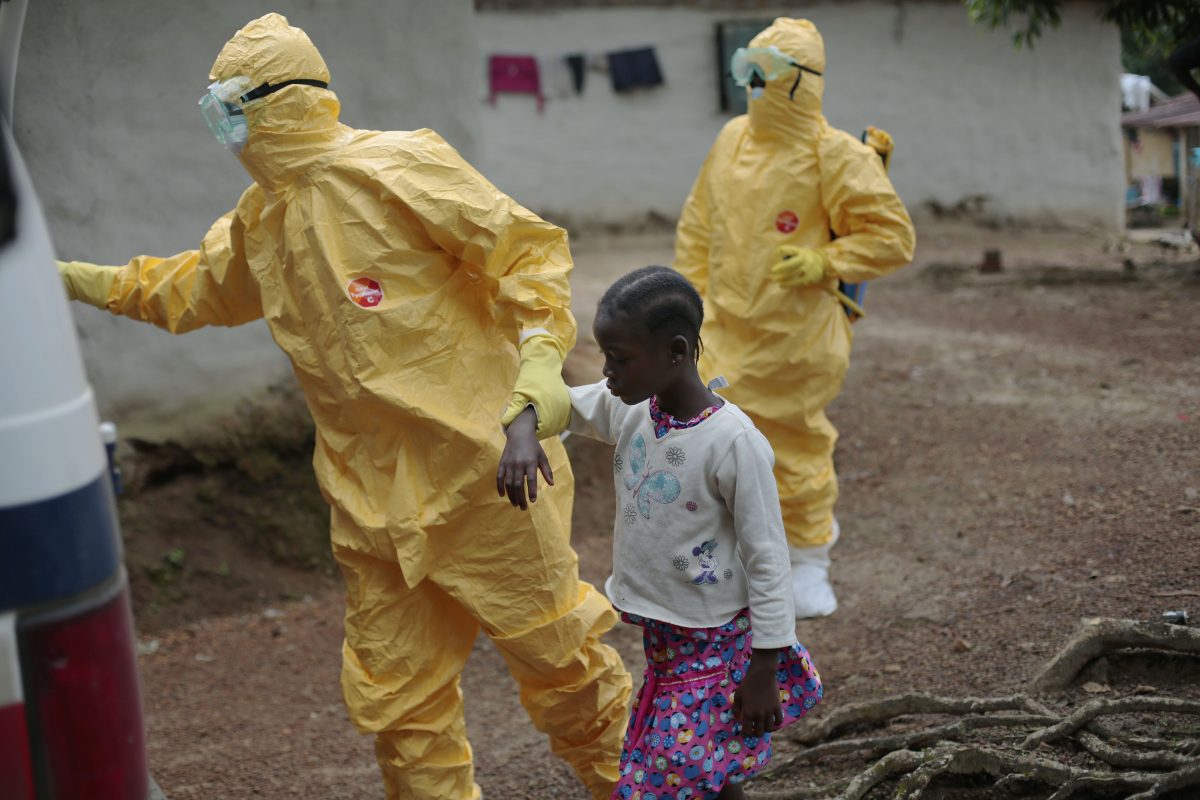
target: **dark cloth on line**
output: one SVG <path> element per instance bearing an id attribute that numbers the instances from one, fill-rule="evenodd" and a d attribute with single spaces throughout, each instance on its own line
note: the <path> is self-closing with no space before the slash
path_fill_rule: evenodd
<path id="1" fill-rule="evenodd" d="M 654 48 L 642 48 L 629 50 L 612 52 L 606 54 L 614 91 L 621 92 L 662 85 L 664 82 Z"/>
<path id="2" fill-rule="evenodd" d="M 567 65 L 571 73 L 574 90 L 576 94 L 581 94 L 584 86 L 586 67 L 586 57 L 581 54 L 574 54 L 566 56 Z"/>

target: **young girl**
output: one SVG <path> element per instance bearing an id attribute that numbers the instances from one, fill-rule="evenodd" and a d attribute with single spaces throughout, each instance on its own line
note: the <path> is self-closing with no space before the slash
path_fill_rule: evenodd
<path id="1" fill-rule="evenodd" d="M 709 390 L 697 370 L 703 302 L 688 280 L 669 268 L 651 265 L 626 275 L 610 287 L 598 303 L 593 334 L 604 355 L 606 381 L 572 389 L 572 431 L 616 445 L 614 465 L 617 506 L 614 534 L 614 568 L 605 590 L 625 621 L 643 627 L 647 668 L 625 738 L 614 800 L 724 799 L 745 797 L 740 785 L 771 758 L 770 733 L 804 715 L 822 697 L 821 681 L 804 648 L 796 641 L 788 556 L 769 444 L 744 413 Z"/>

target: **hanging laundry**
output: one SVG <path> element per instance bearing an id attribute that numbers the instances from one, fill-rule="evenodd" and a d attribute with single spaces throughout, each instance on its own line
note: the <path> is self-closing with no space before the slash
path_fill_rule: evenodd
<path id="1" fill-rule="evenodd" d="M 565 60 L 570 71 L 573 85 L 576 94 L 581 94 L 583 90 L 585 80 L 586 62 L 586 56 L 583 54 L 572 54 L 566 56 Z"/>
<path id="2" fill-rule="evenodd" d="M 654 48 L 642 48 L 622 51 L 611 52 L 606 55 L 614 91 L 619 92 L 662 85 L 664 82 Z"/>
<path id="3" fill-rule="evenodd" d="M 572 76 L 564 55 L 537 58 L 541 77 L 542 90 L 545 97 L 549 99 L 562 99 L 571 95 L 572 89 Z"/>
<path id="4" fill-rule="evenodd" d="M 544 97 L 542 93 L 537 59 L 533 56 L 493 55 L 489 57 L 489 103 L 495 106 L 497 93 L 508 93 L 531 94 L 536 96 L 539 113 L 544 109 Z"/>

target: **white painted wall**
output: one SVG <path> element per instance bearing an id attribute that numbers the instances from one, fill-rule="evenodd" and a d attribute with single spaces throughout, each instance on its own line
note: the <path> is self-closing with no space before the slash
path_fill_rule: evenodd
<path id="1" fill-rule="evenodd" d="M 1014 51 L 1009 33 L 972 26 L 961 3 L 882 1 L 808 3 L 802 11 L 720 12 L 691 9 L 584 9 L 560 11 L 480 13 L 478 23 L 482 53 L 553 55 L 579 51 L 596 53 L 647 45 L 656 46 L 667 85 L 630 96 L 614 94 L 606 74 L 589 71 L 584 94 L 548 103 L 541 115 L 530 97 L 502 94 L 495 108 L 482 104 L 483 167 L 500 187 L 529 206 L 569 226 L 639 220 L 649 211 L 675 219 L 708 149 L 726 118 L 718 109 L 715 23 L 740 18 L 769 20 L 779 14 L 804 15 L 815 22 L 825 38 L 828 62 L 825 112 L 832 124 L 857 134 L 870 123 L 888 129 L 898 142 L 891 173 L 900 193 L 915 214 L 928 199 L 949 205 L 968 195 L 989 194 L 991 213 L 1032 220 L 1118 227 L 1123 221 L 1123 155 L 1119 124 L 1121 67 L 1117 29 L 1097 22 L 1093 4 L 1068 3 L 1060 30 L 1047 32 L 1032 51 Z"/>
<path id="2" fill-rule="evenodd" d="M 20 57 L 14 116 L 16 135 L 36 183 L 60 257 L 117 265 L 142 252 L 166 256 L 197 246 L 213 220 L 233 207 L 250 178 L 209 133 L 196 107 L 216 53 L 240 26 L 268 11 L 278 11 L 306 30 L 328 62 L 342 106 L 342 120 L 355 127 L 391 129 L 436 128 L 470 159 L 477 155 L 478 107 L 474 100 L 483 89 L 471 0 L 269 0 L 193 0 L 189 2 L 36 0 L 29 4 Z M 160 416 L 193 404 L 225 405 L 288 374 L 288 366 L 261 322 L 234 329 L 206 329 L 180 337 L 73 303 L 87 369 L 103 413 L 121 420 L 148 414 Z"/>

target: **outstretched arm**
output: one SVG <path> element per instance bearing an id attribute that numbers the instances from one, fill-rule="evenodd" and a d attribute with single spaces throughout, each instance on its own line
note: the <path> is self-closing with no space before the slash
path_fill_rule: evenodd
<path id="1" fill-rule="evenodd" d="M 103 266 L 80 261 L 58 262 L 59 270 L 70 297 L 116 314 L 152 323 L 173 333 L 182 333 L 207 325 L 235 326 L 260 318 L 262 311 L 258 286 L 250 274 L 242 244 L 242 226 L 233 211 L 214 222 L 199 249 L 187 251 L 168 258 L 138 256 L 123 266 Z"/>

